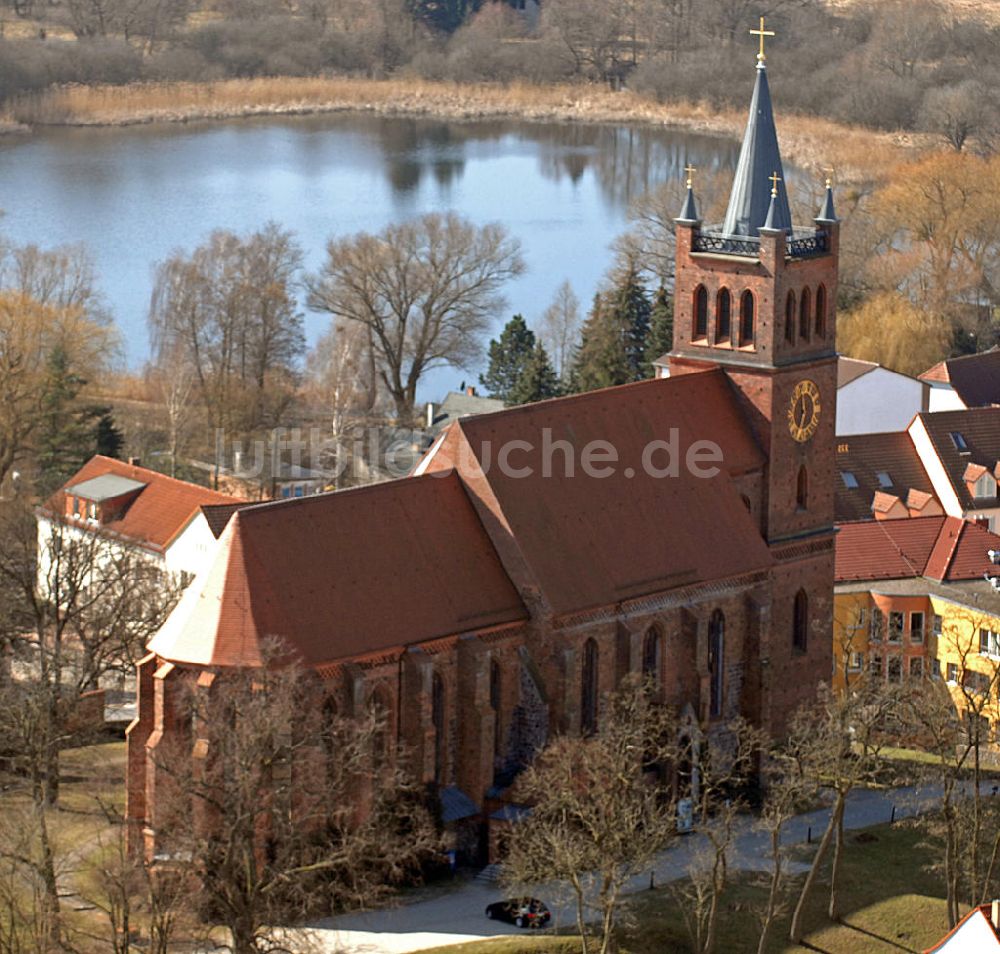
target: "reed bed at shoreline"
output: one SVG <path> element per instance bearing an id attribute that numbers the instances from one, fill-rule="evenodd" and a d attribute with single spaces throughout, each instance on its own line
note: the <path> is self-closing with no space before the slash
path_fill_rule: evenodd
<path id="1" fill-rule="evenodd" d="M 463 85 L 410 78 L 381 80 L 341 77 L 271 77 L 199 83 L 182 82 L 109 86 L 73 86 L 57 88 L 13 99 L 0 116 L 0 130 L 60 126 L 116 126 L 355 111 L 397 116 L 428 117 L 464 121 L 510 118 L 543 122 L 634 123 L 672 127 L 733 138 L 741 136 L 746 120 L 745 111 L 711 109 L 707 104 L 656 102 L 628 91 L 615 92 L 598 85 L 539 86 L 517 83 L 506 85 Z M 816 117 L 785 115 L 780 122 L 783 151 L 790 162 L 817 170 L 832 165 L 843 183 L 875 176 L 923 144 L 916 138 L 839 125 Z"/>

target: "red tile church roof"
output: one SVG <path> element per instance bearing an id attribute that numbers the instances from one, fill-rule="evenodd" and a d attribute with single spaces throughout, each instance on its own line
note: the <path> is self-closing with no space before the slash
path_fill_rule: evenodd
<path id="1" fill-rule="evenodd" d="M 98 455 L 90 460 L 58 491 L 50 497 L 42 507 L 42 511 L 57 515 L 65 514 L 66 488 L 71 488 L 94 478 L 112 475 L 145 484 L 119 519 L 101 525 L 101 529 L 117 533 L 155 550 L 164 551 L 203 505 L 239 504 L 238 498 L 115 459 Z"/>
<path id="2" fill-rule="evenodd" d="M 840 524 L 836 542 L 835 580 L 840 583 L 851 581 L 901 579 L 924 576 L 941 582 L 980 579 L 992 568 L 987 551 L 1000 549 L 1000 537 L 977 524 L 955 517 L 937 516 L 899 520 Z"/>
<path id="3" fill-rule="evenodd" d="M 189 587 L 176 609 L 149 648 L 170 661 L 210 665 L 259 665 L 262 646 L 271 638 L 286 640 L 306 662 L 314 665 L 471 630 L 524 620 L 526 613 L 456 475 L 444 474 L 389 482 L 353 490 L 252 506 L 233 513 L 220 539 L 218 553 L 209 570 Z"/>
<path id="4" fill-rule="evenodd" d="M 731 384 L 721 370 L 663 378 L 515 408 L 458 422 L 454 426 L 481 465 L 508 441 L 526 440 L 535 450 L 510 455 L 515 467 L 531 467 L 532 477 L 506 476 L 492 465 L 482 485 L 472 482 L 487 518 L 499 521 L 498 531 L 510 537 L 555 614 L 576 612 L 697 581 L 722 579 L 770 566 L 770 552 L 730 478 L 763 467 L 764 458 L 740 412 Z M 642 451 L 654 440 L 667 440 L 675 428 L 682 457 L 694 441 L 713 441 L 724 452 L 721 474 L 709 479 L 693 476 L 682 463 L 677 477 L 655 478 L 642 471 Z M 616 449 L 620 463 L 611 477 L 565 476 L 562 454 L 554 454 L 553 476 L 544 477 L 542 447 L 548 430 L 550 441 L 567 441 L 573 448 L 578 472 L 583 448 L 592 440 L 606 440 Z M 626 477 L 626 467 L 634 468 L 634 477 Z"/>

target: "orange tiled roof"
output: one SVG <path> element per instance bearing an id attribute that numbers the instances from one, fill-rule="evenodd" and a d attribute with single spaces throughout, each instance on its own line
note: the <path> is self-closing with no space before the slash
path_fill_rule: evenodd
<path id="1" fill-rule="evenodd" d="M 317 665 L 407 644 L 521 621 L 528 616 L 457 476 L 446 474 L 403 479 L 341 492 L 254 505 L 234 512 L 220 538 L 216 557 L 209 569 L 188 588 L 177 608 L 150 644 L 150 649 L 170 661 L 209 665 L 259 665 L 263 646 L 270 637 L 286 641 L 308 664 Z"/>
<path id="2" fill-rule="evenodd" d="M 97 455 L 90 460 L 61 488 L 47 500 L 41 509 L 52 515 L 65 514 L 65 489 L 104 475 L 114 475 L 145 484 L 119 519 L 101 525 L 102 529 L 111 531 L 158 551 L 164 551 L 204 504 L 239 504 L 238 498 L 115 459 Z"/>
<path id="3" fill-rule="evenodd" d="M 836 581 L 841 583 L 851 581 L 901 579 L 925 576 L 940 582 L 981 579 L 993 567 L 986 552 L 991 549 L 1000 550 L 1000 536 L 973 522 L 947 516 L 931 516 L 903 520 L 847 523 L 840 525 L 836 543 Z"/>

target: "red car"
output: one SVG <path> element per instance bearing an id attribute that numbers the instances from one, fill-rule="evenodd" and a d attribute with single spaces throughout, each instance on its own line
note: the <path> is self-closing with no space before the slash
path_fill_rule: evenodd
<path id="1" fill-rule="evenodd" d="M 487 918 L 501 920 L 515 925 L 520 928 L 540 928 L 546 925 L 551 919 L 551 914 L 548 908 L 539 900 L 532 898 L 519 898 L 495 902 L 487 906 L 485 913 Z"/>

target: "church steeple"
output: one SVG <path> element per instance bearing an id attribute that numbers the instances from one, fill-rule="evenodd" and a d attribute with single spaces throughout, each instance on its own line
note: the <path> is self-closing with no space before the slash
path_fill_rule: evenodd
<path id="1" fill-rule="evenodd" d="M 773 36 L 773 32 L 764 30 L 764 22 L 762 17 L 760 29 L 750 32 L 760 36 L 761 49 L 757 56 L 756 80 L 746 129 L 722 232 L 727 236 L 756 237 L 768 216 L 771 199 L 769 178 L 773 173 L 784 179 L 769 89 L 763 46 L 765 36 Z M 790 231 L 792 227 L 791 216 L 786 190 L 782 184 L 775 199 L 774 217 L 770 227 Z"/>
<path id="2" fill-rule="evenodd" d="M 695 223 L 700 222 L 697 206 L 693 190 L 693 175 L 695 168 L 689 164 L 684 170 L 687 175 L 686 184 L 686 196 L 685 201 L 677 221 L 689 223 Z"/>

